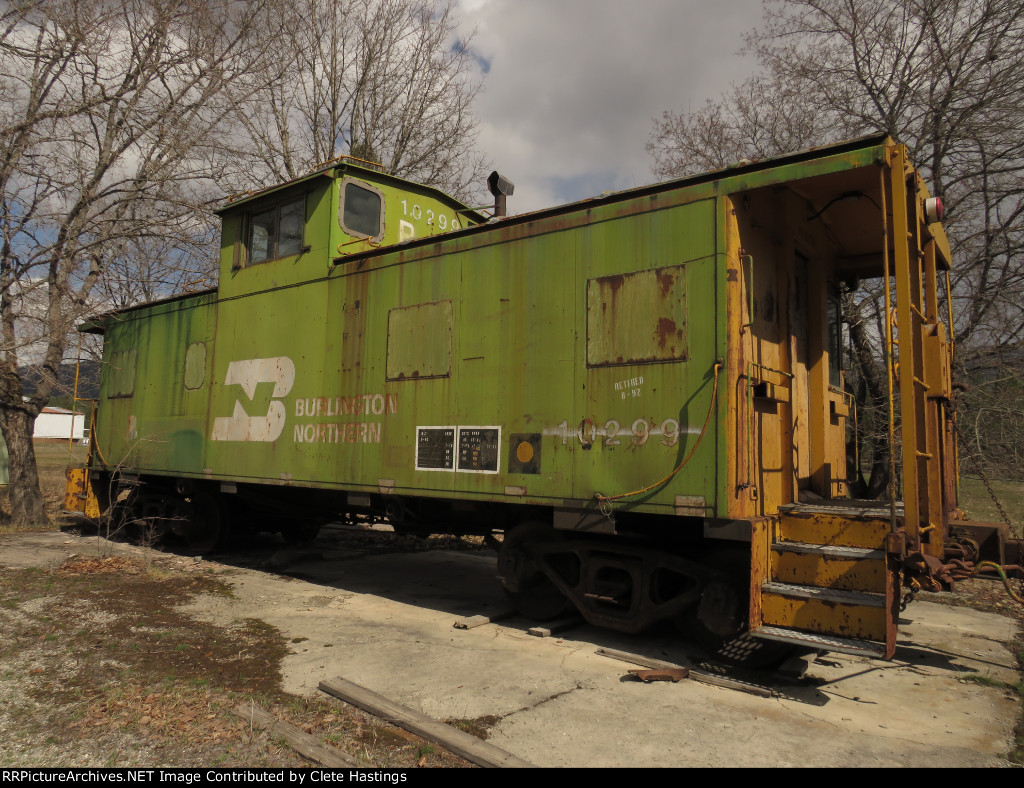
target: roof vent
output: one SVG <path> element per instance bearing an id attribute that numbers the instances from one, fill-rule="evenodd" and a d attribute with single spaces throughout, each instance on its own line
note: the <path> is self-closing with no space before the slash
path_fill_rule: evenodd
<path id="1" fill-rule="evenodd" d="M 514 191 L 514 184 L 506 178 L 496 171 L 490 174 L 487 180 L 488 189 L 495 199 L 493 217 L 503 217 L 507 215 L 506 210 L 506 197 L 512 195 Z"/>

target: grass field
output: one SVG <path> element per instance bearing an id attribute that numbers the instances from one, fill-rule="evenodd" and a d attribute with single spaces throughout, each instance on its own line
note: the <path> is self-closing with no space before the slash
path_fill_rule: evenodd
<path id="1" fill-rule="evenodd" d="M 968 519 L 976 521 L 1001 523 L 1003 519 L 982 481 L 976 478 L 962 477 L 960 487 L 960 508 L 968 515 Z M 990 480 L 992 490 L 1010 519 L 1016 533 L 1020 536 L 1024 520 L 1024 483 L 996 480 Z"/>

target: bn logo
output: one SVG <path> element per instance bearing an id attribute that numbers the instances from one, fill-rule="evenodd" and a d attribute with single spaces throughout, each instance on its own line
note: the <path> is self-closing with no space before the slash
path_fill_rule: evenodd
<path id="1" fill-rule="evenodd" d="M 282 434 L 285 425 L 286 409 L 280 399 L 289 393 L 295 381 L 295 365 L 289 357 L 277 357 L 234 361 L 229 364 L 225 378 L 224 385 L 240 385 L 251 404 L 259 383 L 274 383 L 273 394 L 266 415 L 249 416 L 241 401 L 236 399 L 232 417 L 216 417 L 210 439 L 217 441 L 236 441 L 273 442 Z"/>

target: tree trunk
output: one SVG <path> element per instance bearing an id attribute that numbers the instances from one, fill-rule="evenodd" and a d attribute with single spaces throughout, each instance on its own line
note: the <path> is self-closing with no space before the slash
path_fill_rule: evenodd
<path id="1" fill-rule="evenodd" d="M 33 527 L 48 523 L 43 497 L 40 489 L 32 436 L 35 416 L 25 409 L 0 404 L 0 417 L 4 426 L 2 432 L 8 448 L 10 467 L 10 490 L 11 524 L 16 527 Z"/>
<path id="2" fill-rule="evenodd" d="M 876 362 L 877 352 L 873 346 L 866 327 L 865 302 L 855 303 L 852 297 L 848 295 L 843 299 L 843 311 L 849 323 L 853 354 L 852 359 L 857 378 L 856 400 L 861 412 L 859 423 L 860 430 L 856 438 L 859 442 L 859 454 L 862 463 L 865 458 L 870 459 L 871 467 L 869 479 L 865 482 L 861 466 L 855 469 L 852 491 L 855 497 L 875 499 L 887 492 L 890 479 L 890 460 L 892 448 L 889 443 L 888 430 L 888 388 L 884 364 L 881 368 Z"/>

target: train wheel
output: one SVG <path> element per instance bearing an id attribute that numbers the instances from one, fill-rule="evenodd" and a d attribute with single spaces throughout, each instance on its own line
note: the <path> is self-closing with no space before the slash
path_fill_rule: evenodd
<path id="1" fill-rule="evenodd" d="M 516 610 L 528 618 L 539 620 L 549 620 L 567 612 L 572 605 L 543 571 L 536 550 L 539 546 L 559 540 L 558 535 L 550 525 L 539 521 L 526 521 L 506 532 L 499 551 L 498 570 L 505 591 Z"/>
<path id="2" fill-rule="evenodd" d="M 751 668 L 775 667 L 793 653 L 792 646 L 756 638 L 748 633 L 750 557 L 745 549 L 724 548 L 708 553 L 702 562 L 717 573 L 714 578 L 706 582 L 696 605 L 686 611 L 679 623 L 702 645 L 707 648 L 714 659 L 733 665 Z"/>
<path id="3" fill-rule="evenodd" d="M 169 529 L 167 523 L 179 512 L 172 499 L 158 492 L 140 488 L 132 488 L 121 491 L 110 512 L 106 524 L 106 535 L 108 539 L 125 539 L 136 544 L 160 550 Z"/>
<path id="4" fill-rule="evenodd" d="M 288 544 L 298 545 L 303 545 L 313 541 L 319 534 L 323 524 L 319 521 L 299 521 L 290 524 L 280 532 L 282 536 Z"/>
<path id="5" fill-rule="evenodd" d="M 171 530 L 176 537 L 180 539 L 186 551 L 197 555 L 205 555 L 223 546 L 227 541 L 229 530 L 229 522 L 226 510 L 216 495 L 206 492 L 195 492 L 182 504 L 182 518 L 174 520 Z"/>

